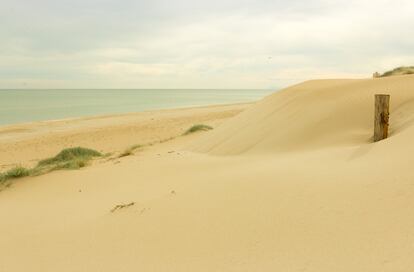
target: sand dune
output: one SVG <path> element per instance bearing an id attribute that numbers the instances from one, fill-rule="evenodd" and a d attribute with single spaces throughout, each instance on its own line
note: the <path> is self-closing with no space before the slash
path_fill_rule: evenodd
<path id="1" fill-rule="evenodd" d="M 0 246 L 0 271 L 312 271 L 316 272 L 347 271 L 412 271 L 414 267 L 414 175 L 412 169 L 414 149 L 412 142 L 414 134 L 414 75 L 370 80 L 322 80 L 306 82 L 276 93 L 211 131 L 184 137 L 150 147 L 133 156 L 98 164 L 79 171 L 61 171 L 34 178 L 25 178 L 0 193 Z M 371 144 L 373 118 L 373 93 L 386 92 L 391 94 L 391 138 Z M 131 206 L 111 212 L 116 205 L 132 203 Z"/>
<path id="2" fill-rule="evenodd" d="M 309 81 L 286 89 L 270 96 L 257 105 L 195 143 L 191 146 L 191 150 L 221 155 L 230 155 L 247 153 L 258 154 L 343 146 L 352 146 L 366 144 L 372 142 L 373 124 L 373 98 L 375 93 L 387 93 L 391 95 L 391 124 L 390 131 L 391 135 L 395 135 L 405 130 L 414 119 L 414 76 L 399 76 L 388 78 L 357 80 L 319 80 Z"/>

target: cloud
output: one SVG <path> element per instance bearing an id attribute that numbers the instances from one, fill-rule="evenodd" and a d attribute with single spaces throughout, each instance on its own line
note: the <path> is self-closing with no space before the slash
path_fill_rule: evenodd
<path id="1" fill-rule="evenodd" d="M 368 77 L 373 71 L 388 69 L 398 65 L 408 65 L 414 62 L 412 51 L 414 44 L 411 34 L 414 24 L 412 16 L 414 2 L 403 0 L 380 0 L 376 1 L 360 0 L 337 1 L 317 0 L 306 1 L 230 0 L 191 1 L 187 0 L 121 1 L 109 0 L 65 1 L 40 0 L 36 1 L 15 0 L 3 4 L 0 13 L 0 88 L 18 88 L 24 86 L 43 88 L 101 88 L 105 87 L 124 88 L 274 88 L 316 77 Z"/>

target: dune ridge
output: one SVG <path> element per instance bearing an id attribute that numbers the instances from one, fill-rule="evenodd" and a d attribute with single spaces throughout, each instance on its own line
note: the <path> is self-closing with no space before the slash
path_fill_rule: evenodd
<path id="1" fill-rule="evenodd" d="M 413 119 L 414 95 L 414 75 L 375 79 L 341 80 L 315 80 L 302 83 L 283 90 L 268 97 L 252 108 L 246 111 L 196 142 L 189 147 L 190 150 L 217 155 L 258 154 L 284 152 L 307 149 L 316 149 L 341 146 L 353 146 L 367 144 L 372 141 L 373 125 L 373 101 L 375 93 L 386 93 L 391 95 L 390 120 L 390 137 L 403 131 Z"/>

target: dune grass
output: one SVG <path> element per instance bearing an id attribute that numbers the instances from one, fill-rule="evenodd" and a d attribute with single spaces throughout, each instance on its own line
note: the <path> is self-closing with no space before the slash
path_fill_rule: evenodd
<path id="1" fill-rule="evenodd" d="M 72 148 L 68 148 L 61 151 L 56 156 L 39 161 L 38 166 L 39 167 L 52 166 L 60 168 L 69 168 L 71 169 L 77 166 L 83 167 L 85 163 L 94 157 L 99 157 L 103 155 L 99 152 L 91 149 L 80 147 L 76 147 Z"/>
<path id="2" fill-rule="evenodd" d="M 3 183 L 11 179 L 14 179 L 29 176 L 31 173 L 30 169 L 25 168 L 20 166 L 17 166 L 3 173 L 0 173 L 0 183 Z"/>
<path id="3" fill-rule="evenodd" d="M 187 131 L 183 133 L 183 135 L 187 135 L 200 131 L 207 131 L 213 129 L 212 127 L 207 125 L 201 124 L 197 124 L 195 125 L 194 125 L 187 130 Z"/>
<path id="4" fill-rule="evenodd" d="M 402 66 L 386 72 L 381 75 L 381 77 L 385 77 L 397 75 L 403 75 L 414 74 L 414 66 Z"/>
<path id="5" fill-rule="evenodd" d="M 34 176 L 44 174 L 55 170 L 64 169 L 78 169 L 86 166 L 91 159 L 102 156 L 102 154 L 95 150 L 79 147 L 70 148 L 64 149 L 56 155 L 56 156 L 39 161 L 35 167 L 30 169 L 18 166 L 0 174 L 0 183 L 4 183 L 9 180 L 29 176 Z"/>
<path id="6" fill-rule="evenodd" d="M 80 147 L 62 149 L 56 156 L 39 161 L 35 167 L 31 168 L 26 168 L 18 166 L 0 174 L 0 185 L 5 188 L 11 184 L 6 181 L 28 176 L 36 176 L 45 174 L 55 170 L 68 169 L 70 170 L 75 169 L 79 169 L 87 166 L 90 161 L 96 157 L 107 157 L 111 155 L 111 153 L 104 154 L 92 149 Z M 169 141 L 176 137 L 172 137 L 148 143 L 144 145 L 138 144 L 131 146 L 122 152 L 117 158 L 128 156 L 134 154 L 135 151 L 146 146 L 151 146 L 157 143 L 161 143 Z M 194 125 L 184 134 L 187 134 L 202 130 L 209 130 L 213 128 L 206 125 Z"/>

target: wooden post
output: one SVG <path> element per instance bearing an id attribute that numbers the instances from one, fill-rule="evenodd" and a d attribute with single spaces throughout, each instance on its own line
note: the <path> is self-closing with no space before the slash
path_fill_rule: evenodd
<path id="1" fill-rule="evenodd" d="M 375 97 L 375 111 L 374 134 L 374 142 L 375 142 L 379 141 L 388 137 L 389 117 L 389 105 L 390 95 L 380 94 L 376 94 Z"/>

